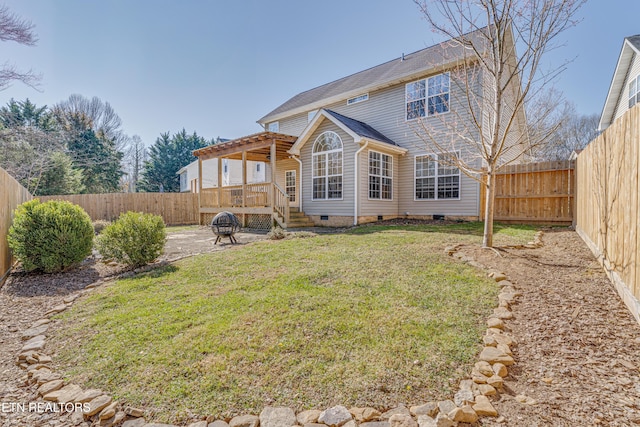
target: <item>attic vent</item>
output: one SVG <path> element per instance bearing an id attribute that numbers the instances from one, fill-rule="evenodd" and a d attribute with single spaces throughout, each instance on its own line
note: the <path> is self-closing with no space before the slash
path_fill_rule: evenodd
<path id="1" fill-rule="evenodd" d="M 365 93 L 349 99 L 347 101 L 347 105 L 350 105 L 368 100 L 369 98 L 369 94 L 367 93 Z"/>

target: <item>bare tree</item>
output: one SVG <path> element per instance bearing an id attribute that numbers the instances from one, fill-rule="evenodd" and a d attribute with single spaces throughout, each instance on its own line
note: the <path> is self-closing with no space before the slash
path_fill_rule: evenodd
<path id="1" fill-rule="evenodd" d="M 101 134 L 108 139 L 114 142 L 116 150 L 122 151 L 125 136 L 121 130 L 122 121 L 109 102 L 103 102 L 100 98 L 96 97 L 89 99 L 79 94 L 71 94 L 68 99 L 57 104 L 54 108 L 59 119 L 69 116 L 76 117 L 81 115 L 87 118 L 90 122 L 90 126 L 97 134 Z"/>
<path id="2" fill-rule="evenodd" d="M 483 247 L 493 247 L 493 228 L 495 184 L 495 175 L 503 165 L 526 158 L 555 131 L 557 126 L 548 125 L 558 103 L 540 102 L 539 96 L 568 64 L 544 68 L 542 58 L 550 51 L 558 47 L 558 36 L 566 29 L 576 24 L 574 16 L 585 0 L 414 0 L 434 31 L 450 40 L 442 45 L 445 50 L 450 49 L 453 54 L 444 56 L 454 60 L 450 73 L 452 99 L 443 100 L 451 106 L 449 114 L 435 114 L 440 120 L 419 119 L 410 123 L 416 134 L 432 148 L 445 155 L 439 156 L 438 161 L 457 167 L 466 175 L 481 182 L 485 187 L 485 202 Z M 524 114 L 532 109 L 536 111 L 535 122 Z M 456 93 L 462 95 L 455 100 Z"/>
<path id="3" fill-rule="evenodd" d="M 134 135 L 130 139 L 127 135 L 127 146 L 125 150 L 125 155 L 123 161 L 124 165 L 124 169 L 126 176 L 124 186 L 128 192 L 138 192 L 138 183 L 139 183 L 146 159 L 146 148 L 138 135 Z"/>
<path id="4" fill-rule="evenodd" d="M 10 11 L 6 5 L 0 5 L 0 41 L 11 41 L 28 46 L 35 46 L 37 39 L 33 31 L 34 25 L 29 21 L 23 19 Z M 21 71 L 13 64 L 6 62 L 0 67 L 0 90 L 4 90 L 10 86 L 12 82 L 19 81 L 27 85 L 35 88 L 41 77 L 35 74 L 32 70 L 26 71 Z"/>

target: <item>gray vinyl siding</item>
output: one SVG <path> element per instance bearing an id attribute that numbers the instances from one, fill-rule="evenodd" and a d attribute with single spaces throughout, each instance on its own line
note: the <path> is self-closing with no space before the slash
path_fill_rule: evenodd
<path id="1" fill-rule="evenodd" d="M 368 100 L 347 106 L 347 99 L 323 107 L 357 120 L 365 122 L 408 151 L 406 155 L 394 155 L 394 202 L 368 201 L 368 164 L 360 163 L 359 199 L 360 215 L 403 215 L 406 211 L 413 215 L 425 215 L 442 214 L 456 216 L 477 216 L 479 208 L 478 197 L 478 185 L 475 180 L 462 176 L 461 181 L 461 200 L 421 201 L 414 201 L 414 156 L 437 152 L 422 139 L 416 136 L 412 128 L 416 123 L 405 121 L 405 82 L 382 89 L 370 92 Z M 354 153 L 360 147 L 355 147 L 352 140 L 343 132 L 337 132 L 343 139 L 344 147 L 343 202 L 311 202 L 311 148 L 315 139 L 324 129 L 336 130 L 336 125 L 329 125 L 327 119 L 306 142 L 301 151 L 301 158 L 303 162 L 303 210 L 309 215 L 353 215 L 353 181 Z M 452 84 L 450 96 L 451 112 L 444 115 L 454 120 L 470 120 L 465 106 L 466 94 L 462 88 Z M 280 132 L 299 136 L 306 126 L 307 112 L 280 120 Z M 436 129 L 444 130 L 441 119 L 437 117 L 423 119 Z M 368 152 L 366 148 L 361 154 L 368 157 Z M 434 74 L 426 74 L 420 78 L 428 77 Z M 317 205 L 325 203 L 326 207 Z"/>
<path id="2" fill-rule="evenodd" d="M 296 170 L 296 193 L 295 201 L 290 205 L 295 207 L 299 206 L 300 176 L 299 169 L 299 165 L 297 161 L 293 159 L 286 159 L 277 162 L 276 169 L 276 183 L 282 190 L 286 190 L 286 184 L 285 177 L 286 171 L 292 170 Z"/>
<path id="3" fill-rule="evenodd" d="M 303 163 L 302 192 L 304 212 L 308 215 L 353 216 L 354 210 L 354 156 L 358 148 L 353 140 L 354 139 L 330 121 L 325 119 L 311 136 L 301 150 L 300 156 Z M 343 196 L 342 200 L 312 200 L 312 149 L 315 141 L 318 136 L 325 131 L 332 131 L 338 134 L 342 141 L 343 145 Z"/>
<path id="4" fill-rule="evenodd" d="M 618 118 L 622 115 L 629 110 L 628 103 L 629 103 L 628 88 L 629 82 L 640 74 L 640 59 L 639 55 L 635 54 L 632 61 L 619 97 L 614 116 L 614 120 Z"/>
<path id="5" fill-rule="evenodd" d="M 359 202 L 359 216 L 376 216 L 380 215 L 387 216 L 391 216 L 398 215 L 399 198 L 398 191 L 399 187 L 398 166 L 398 156 L 393 154 L 384 152 L 385 150 L 365 148 L 359 155 L 359 174 L 360 176 L 358 184 Z M 389 155 L 392 157 L 392 200 L 373 199 L 369 199 L 369 151 L 374 151 Z"/>

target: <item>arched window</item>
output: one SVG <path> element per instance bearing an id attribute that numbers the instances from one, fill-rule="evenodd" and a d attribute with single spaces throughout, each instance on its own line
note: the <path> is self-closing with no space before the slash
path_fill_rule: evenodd
<path id="1" fill-rule="evenodd" d="M 328 131 L 319 135 L 315 141 L 312 152 L 312 158 L 313 196 L 313 200 L 334 199 L 342 199 L 342 185 L 343 179 L 342 175 L 343 165 L 343 145 L 341 139 L 335 132 Z"/>

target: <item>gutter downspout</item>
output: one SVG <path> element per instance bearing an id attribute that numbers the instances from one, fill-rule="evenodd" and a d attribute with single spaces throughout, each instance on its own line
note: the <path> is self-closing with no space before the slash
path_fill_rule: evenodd
<path id="1" fill-rule="evenodd" d="M 297 184 L 299 187 L 299 211 L 303 213 L 303 207 L 302 186 L 302 175 L 303 177 L 302 170 L 303 166 L 301 160 L 297 157 L 293 155 L 289 157 L 297 161 L 299 165 L 299 174 L 300 176 L 298 180 Z"/>
<path id="2" fill-rule="evenodd" d="M 359 155 L 368 145 L 368 141 L 365 141 L 365 144 L 361 148 L 356 151 L 354 158 L 354 217 L 353 226 L 357 225 L 358 221 L 358 201 L 359 197 L 358 188 L 359 177 L 358 164 Z"/>

